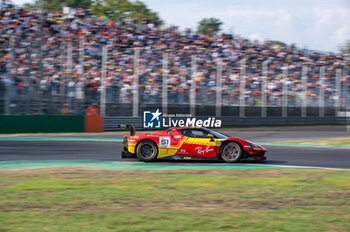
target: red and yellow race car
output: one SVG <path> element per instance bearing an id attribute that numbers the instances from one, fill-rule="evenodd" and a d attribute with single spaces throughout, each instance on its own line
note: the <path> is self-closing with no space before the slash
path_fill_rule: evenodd
<path id="1" fill-rule="evenodd" d="M 215 131 L 206 128 L 196 127 L 182 127 L 170 128 L 159 132 L 134 135 L 135 131 L 132 125 L 127 125 L 131 132 L 131 136 L 124 136 L 122 152 L 122 158 L 137 158 L 141 161 L 149 162 L 158 159 L 189 160 L 223 160 L 230 163 L 238 162 L 241 160 L 255 160 L 259 161 L 266 160 L 265 154 L 267 150 L 261 146 L 235 137 L 230 137 Z"/>

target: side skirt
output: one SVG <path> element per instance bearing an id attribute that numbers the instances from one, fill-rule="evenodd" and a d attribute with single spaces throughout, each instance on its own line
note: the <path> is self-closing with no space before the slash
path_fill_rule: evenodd
<path id="1" fill-rule="evenodd" d="M 183 156 L 177 155 L 173 155 L 171 156 L 164 157 L 160 158 L 156 158 L 159 160 L 218 160 L 218 158 L 217 157 L 213 158 L 200 157 L 194 156 Z"/>

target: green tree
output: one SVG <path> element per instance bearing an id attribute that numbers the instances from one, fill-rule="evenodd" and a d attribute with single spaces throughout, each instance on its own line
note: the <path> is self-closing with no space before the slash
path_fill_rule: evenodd
<path id="1" fill-rule="evenodd" d="M 151 11 L 144 3 L 138 0 L 134 2 L 130 2 L 129 0 L 95 0 L 91 6 L 91 8 L 95 14 L 102 16 L 106 16 L 111 19 L 118 19 L 128 17 L 136 19 L 138 22 L 142 22 L 144 20 L 151 22 L 157 25 L 161 24 L 162 21 L 155 12 Z"/>
<path id="2" fill-rule="evenodd" d="M 149 22 L 153 22 L 154 24 L 159 25 L 163 23 L 161 19 L 158 17 L 157 13 L 152 11 L 142 2 L 138 0 L 132 4 L 132 10 L 130 16 L 138 21 L 139 23 L 145 20 Z"/>
<path id="3" fill-rule="evenodd" d="M 145 20 L 148 22 L 151 22 L 157 25 L 162 24 L 162 20 L 159 17 L 157 13 L 151 10 L 142 2 L 138 0 L 134 1 L 126 0 L 36 0 L 33 5 L 27 4 L 26 7 L 31 8 L 42 8 L 51 11 L 60 10 L 64 7 L 79 8 L 91 9 L 95 14 L 101 16 L 105 16 L 113 20 L 128 17 L 136 19 L 139 23 Z"/>
<path id="4" fill-rule="evenodd" d="M 38 8 L 42 8 L 50 11 L 61 10 L 62 10 L 62 7 L 81 8 L 87 9 L 90 8 L 91 4 L 91 0 L 36 0 L 34 4 L 34 6 Z"/>
<path id="5" fill-rule="evenodd" d="M 340 48 L 340 52 L 344 54 L 350 54 L 350 40 L 346 41 Z"/>
<path id="6" fill-rule="evenodd" d="M 25 9 L 34 9 L 35 7 L 36 6 L 32 3 L 24 3 L 23 6 Z"/>
<path id="7" fill-rule="evenodd" d="M 92 3 L 91 7 L 92 11 L 96 14 L 100 16 L 106 16 L 111 19 L 116 19 L 129 16 L 132 10 L 132 4 L 130 1 L 126 0 L 96 0 Z"/>
<path id="8" fill-rule="evenodd" d="M 287 44 L 281 41 L 274 40 L 270 40 L 265 43 L 269 45 L 269 46 L 273 46 L 278 45 L 276 46 L 286 47 L 287 45 Z"/>
<path id="9" fill-rule="evenodd" d="M 198 25 L 197 33 L 201 34 L 214 35 L 221 30 L 220 27 L 220 26 L 224 23 L 219 20 L 221 19 L 213 18 L 205 18 L 201 20 Z"/>

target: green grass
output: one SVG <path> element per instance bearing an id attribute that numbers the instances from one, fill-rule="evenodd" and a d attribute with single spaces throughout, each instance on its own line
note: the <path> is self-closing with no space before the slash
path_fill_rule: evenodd
<path id="1" fill-rule="evenodd" d="M 345 137 L 343 138 L 337 138 L 327 139 L 309 140 L 291 141 L 284 142 L 280 142 L 278 143 L 293 144 L 297 144 L 316 145 L 324 145 L 343 146 L 350 146 L 350 137 Z"/>
<path id="2" fill-rule="evenodd" d="M 52 168 L 35 170 L 0 172 L 0 232 L 9 231 L 128 231 L 299 231 L 350 231 L 350 171 L 277 169 L 259 170 L 192 170 L 158 171 L 135 170 L 125 171 L 103 171 Z"/>

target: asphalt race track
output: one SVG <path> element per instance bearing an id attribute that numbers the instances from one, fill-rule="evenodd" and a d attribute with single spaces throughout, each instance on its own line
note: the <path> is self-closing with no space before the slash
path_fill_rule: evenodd
<path id="1" fill-rule="evenodd" d="M 0 161 L 45 160 L 89 160 L 112 161 L 132 161 L 135 159 L 121 159 L 121 142 L 101 141 L 0 141 Z M 332 148 L 304 147 L 276 146 L 264 146 L 268 149 L 267 160 L 263 164 L 289 165 L 322 167 L 335 168 L 343 168 L 350 169 L 350 149 Z M 192 161 L 176 161 L 176 163 L 183 163 Z"/>

